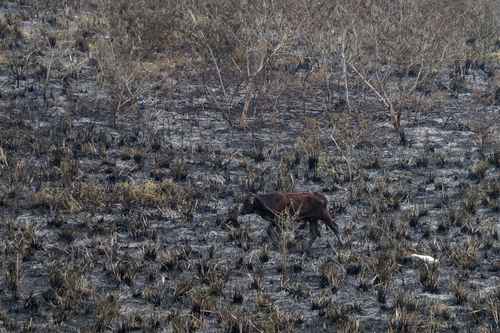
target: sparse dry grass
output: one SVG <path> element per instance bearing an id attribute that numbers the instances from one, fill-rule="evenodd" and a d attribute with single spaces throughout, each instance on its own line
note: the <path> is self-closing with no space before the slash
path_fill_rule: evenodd
<path id="1" fill-rule="evenodd" d="M 439 263 L 434 263 L 430 264 L 424 263 L 419 267 L 419 278 L 421 283 L 424 288 L 424 290 L 432 292 L 437 292 L 439 287 L 439 278 L 440 274 L 439 267 Z"/>
<path id="2" fill-rule="evenodd" d="M 449 255 L 456 265 L 464 269 L 469 270 L 473 270 L 479 263 L 479 250 L 481 245 L 479 241 L 474 239 L 468 239 L 463 243 L 459 243 L 451 247 Z"/>
<path id="3" fill-rule="evenodd" d="M 49 209 L 54 209 L 63 210 L 74 213 L 81 210 L 81 205 L 74 197 L 71 193 L 71 191 L 56 187 L 44 187 L 41 191 L 33 193 L 31 201 L 33 207 L 43 207 Z"/>
<path id="4" fill-rule="evenodd" d="M 369 2 L 342 0 L 331 3 L 207 0 L 201 2 L 100 0 L 90 2 L 14 1 L 0 8 L 0 252 L 0 331 L 88 330 L 95 331 L 160 331 L 291 332 L 329 330 L 343 332 L 383 331 L 396 332 L 435 332 L 466 329 L 495 333 L 499 327 L 499 292 L 491 287 L 498 272 L 499 230 L 497 225 L 500 203 L 497 112 L 498 104 L 498 18 L 491 14 L 494 0 Z M 249 192 L 275 191 L 324 191 L 346 244 L 328 248 L 328 229 L 308 254 L 300 246 L 309 231 L 295 226 L 292 215 L 279 218 L 279 248 L 266 239 L 264 221 L 252 215 L 229 226 L 220 216 L 236 217 L 239 198 Z M 428 254 L 440 263 L 411 261 L 408 253 Z"/>

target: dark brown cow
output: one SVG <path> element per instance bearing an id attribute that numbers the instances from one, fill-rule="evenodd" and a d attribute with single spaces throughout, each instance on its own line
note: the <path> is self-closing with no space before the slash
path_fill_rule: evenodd
<path id="1" fill-rule="evenodd" d="M 318 221 L 321 220 L 327 227 L 333 231 L 342 245 L 337 226 L 330 215 L 328 209 L 328 200 L 323 194 L 316 192 L 273 192 L 265 194 L 253 194 L 246 197 L 240 210 L 238 215 L 256 214 L 271 222 L 267 232 L 272 235 L 272 231 L 277 227 L 276 220 L 278 216 L 286 211 L 286 210 L 299 221 L 309 222 L 311 238 L 309 242 L 307 250 L 311 248 L 316 238 L 321 236 L 319 229 Z"/>

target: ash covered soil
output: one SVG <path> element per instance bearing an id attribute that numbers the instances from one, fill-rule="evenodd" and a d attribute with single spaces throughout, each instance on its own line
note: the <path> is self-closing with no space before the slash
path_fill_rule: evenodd
<path id="1" fill-rule="evenodd" d="M 17 79 L 7 58 L 0 62 L 0 280 L 0 329 L 35 331 L 160 331 L 191 332 L 366 331 L 493 332 L 500 329 L 500 132 L 498 99 L 486 104 L 477 93 L 486 90 L 487 78 L 500 74 L 498 63 L 470 66 L 460 79 L 452 78 L 453 68 L 444 69 L 436 84 L 419 99 L 419 107 L 404 109 L 401 135 L 393 129 L 388 115 L 373 97 L 367 97 L 362 89 L 351 91 L 351 112 L 338 92 L 333 108 L 322 84 L 313 80 L 304 85 L 304 70 L 289 75 L 296 80 L 278 100 L 259 98 L 244 130 L 235 126 L 243 103 L 226 112 L 210 101 L 208 90 L 220 91 L 216 76 L 207 74 L 209 81 L 171 69 L 171 76 L 158 86 L 151 78 L 152 93 L 127 108 L 113 124 L 107 95 L 96 82 L 97 67 L 90 54 L 61 44 L 34 52 L 41 64 L 52 63 L 51 80 L 40 79 L 39 64 L 27 65 L 24 75 Z M 278 245 L 269 240 L 265 232 L 268 222 L 255 215 L 240 217 L 240 227 L 227 222 L 228 213 L 247 193 L 276 191 L 320 191 L 328 197 L 330 208 L 345 244 L 341 246 L 324 226 L 309 255 L 302 251 L 310 232 L 292 223 L 285 223 L 282 241 Z M 37 22 L 26 21 L 22 27 L 25 34 L 33 33 Z M 68 67 L 79 62 L 78 73 L 65 77 Z M 459 89 L 451 81 L 460 80 Z"/>

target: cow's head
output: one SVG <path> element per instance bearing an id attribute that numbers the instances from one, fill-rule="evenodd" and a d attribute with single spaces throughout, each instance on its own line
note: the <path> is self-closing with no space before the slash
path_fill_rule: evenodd
<path id="1" fill-rule="evenodd" d="M 239 213 L 241 214 L 239 215 L 244 215 L 251 214 L 255 212 L 255 204 L 256 196 L 253 194 L 249 194 L 251 195 L 246 196 L 244 200 Z"/>

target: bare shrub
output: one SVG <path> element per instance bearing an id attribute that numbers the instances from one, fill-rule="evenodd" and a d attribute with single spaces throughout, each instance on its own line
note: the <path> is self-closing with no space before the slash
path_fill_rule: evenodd
<path id="1" fill-rule="evenodd" d="M 124 45 L 131 42 L 138 52 L 141 57 L 151 57 L 156 52 L 162 51 L 169 47 L 177 45 L 180 41 L 178 30 L 182 29 L 182 14 L 179 2 L 171 0 L 164 1 L 144 0 L 135 1 L 119 0 L 99 0 L 99 8 L 109 25 L 111 35 L 116 38 L 125 37 L 125 39 L 117 42 Z"/>
<path id="2" fill-rule="evenodd" d="M 118 36 L 118 39 L 102 38 L 96 42 L 96 56 L 99 72 L 98 81 L 102 87 L 108 90 L 110 96 L 113 125 L 116 127 L 119 114 L 130 108 L 138 99 L 142 95 L 146 93 L 146 83 L 142 82 L 145 78 L 145 73 L 141 63 L 137 61 L 138 53 L 133 47 L 133 41 L 122 41 L 126 36 Z"/>
<path id="3" fill-rule="evenodd" d="M 272 2 L 262 1 L 244 2 L 228 0 L 220 1 L 207 0 L 203 4 L 197 3 L 187 5 L 185 21 L 190 23 L 186 25 L 185 35 L 198 54 L 202 56 L 205 68 L 214 68 L 219 83 L 223 101 L 219 102 L 218 98 L 211 98 L 222 110 L 230 110 L 241 87 L 245 88 L 245 99 L 239 122 L 240 127 L 246 127 L 248 113 L 258 95 L 273 86 L 267 84 L 271 77 L 267 75 L 277 62 L 290 51 L 296 36 L 295 32 L 300 17 L 302 4 L 298 2 Z M 225 80 L 225 73 L 233 75 L 231 80 Z"/>
<path id="4" fill-rule="evenodd" d="M 430 0 L 422 1 L 405 0 L 396 2 L 372 1 L 368 4 L 360 1 L 345 1 L 318 4 L 322 9 L 314 8 L 307 11 L 309 22 L 302 28 L 308 32 L 306 41 L 309 48 L 327 59 L 336 58 L 344 74 L 341 83 L 345 91 L 345 100 L 350 110 L 352 103 L 349 98 L 349 87 L 359 87 L 360 82 L 379 100 L 390 116 L 392 124 L 397 131 L 401 126 L 401 117 L 404 111 L 412 109 L 419 91 L 425 88 L 435 77 L 439 71 L 456 60 L 462 62 L 469 56 L 476 58 L 487 53 L 494 46 L 495 17 L 493 13 L 494 2 L 489 0 L 481 1 L 481 5 L 470 2 L 442 1 L 438 3 Z M 472 52 L 466 48 L 466 40 L 476 35 L 481 46 Z M 327 66 L 330 78 L 333 74 L 335 66 Z M 482 22 L 478 26 L 473 23 Z"/>
<path id="5" fill-rule="evenodd" d="M 147 88 L 141 83 L 144 72 L 140 62 L 162 51 L 168 51 L 169 56 L 184 57 L 187 63 L 208 74 L 212 73 L 220 89 L 206 89 L 208 100 L 227 116 L 238 106 L 241 92 L 244 97 L 238 125 L 245 128 L 250 111 L 255 110 L 258 97 L 265 97 L 272 101 L 274 111 L 279 109 L 279 98 L 291 85 L 293 76 L 301 66 L 310 72 L 301 81 L 302 89 L 311 78 L 325 81 L 330 105 L 335 97 L 333 81 L 338 71 L 342 71 L 340 86 L 344 95 L 343 102 L 349 110 L 356 110 L 350 91 L 364 86 L 388 113 L 395 129 L 400 130 L 403 111 L 420 111 L 421 91 L 425 90 L 441 70 L 455 62 L 462 63 L 466 60 L 483 58 L 493 50 L 497 28 L 493 0 L 480 0 L 480 4 L 468 1 L 420 1 L 404 0 L 393 2 L 378 0 L 367 3 L 345 0 L 327 3 L 314 3 L 297 1 L 279 2 L 258 1 L 242 2 L 233 0 L 190 2 L 142 0 L 136 2 L 101 0 L 97 4 L 102 16 L 96 29 L 107 33 L 109 37 L 98 35 L 95 51 L 103 81 L 110 90 L 114 116 L 131 106 Z M 290 62 L 298 62 L 291 76 L 284 73 L 283 66 L 289 69 Z M 193 52 L 200 57 L 193 57 Z"/>
<path id="6" fill-rule="evenodd" d="M 357 64 L 352 64 L 353 69 L 378 97 L 389 111 L 395 129 L 399 129 L 401 125 L 401 114 L 406 108 L 411 107 L 406 101 L 411 103 L 412 97 L 418 87 L 433 77 L 438 69 L 456 59 L 463 59 L 464 53 L 464 43 L 467 38 L 468 31 L 462 28 L 472 22 L 471 18 L 483 17 L 489 15 L 487 7 L 493 3 L 487 1 L 483 2 L 485 6 L 482 10 L 478 10 L 472 4 L 449 1 L 443 1 L 438 4 L 432 1 L 399 1 L 395 3 L 389 3 L 382 1 L 375 1 L 364 13 L 362 8 L 359 13 L 363 21 L 362 26 L 366 27 L 361 33 L 365 38 L 359 40 L 365 53 L 373 50 L 374 59 L 369 57 L 360 57 Z M 365 60 L 371 60 L 382 66 L 374 68 Z M 375 71 L 374 75 L 370 75 L 370 71 Z M 376 21 L 371 19 L 377 17 Z"/>

